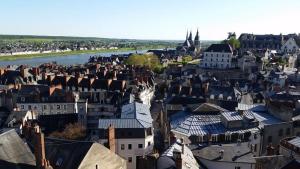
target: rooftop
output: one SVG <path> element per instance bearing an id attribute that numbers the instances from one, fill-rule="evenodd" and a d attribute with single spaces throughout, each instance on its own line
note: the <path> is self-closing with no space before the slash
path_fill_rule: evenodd
<path id="1" fill-rule="evenodd" d="M 209 134 L 215 134 L 234 133 L 245 133 L 243 132 L 258 130 L 257 128 L 241 129 L 243 128 L 233 129 L 227 129 L 221 122 L 221 115 L 200 115 L 192 114 L 183 111 L 176 114 L 170 117 L 170 123 L 172 132 L 173 131 L 178 132 L 187 136 L 198 135 L 203 136 Z"/>
<path id="2" fill-rule="evenodd" d="M 212 145 L 194 150 L 193 149 L 193 153 L 196 157 L 205 159 L 213 161 L 220 161 L 246 163 L 255 163 L 255 159 L 253 158 L 253 154 L 248 146 L 248 143 L 240 143 L 236 144 L 228 144 L 216 145 Z M 221 150 L 223 152 L 223 156 L 220 155 Z"/>

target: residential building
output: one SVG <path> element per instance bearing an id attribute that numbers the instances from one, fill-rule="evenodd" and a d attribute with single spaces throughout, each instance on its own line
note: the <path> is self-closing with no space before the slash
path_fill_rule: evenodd
<path id="1" fill-rule="evenodd" d="M 200 66 L 203 68 L 207 68 L 214 69 L 212 68 L 221 69 L 226 69 L 235 68 L 234 60 L 236 57 L 234 54 L 232 47 L 228 44 L 213 44 L 205 50 L 202 61 L 200 62 Z"/>
<path id="2" fill-rule="evenodd" d="M 99 119 L 99 125 L 97 133 L 94 137 L 98 137 L 100 143 L 111 146 L 112 144 L 115 148 L 115 153 L 127 160 L 127 169 L 136 169 L 137 166 L 139 166 L 139 158 L 146 155 L 151 153 L 153 149 L 154 143 L 154 137 L 152 121 L 153 121 L 150 112 L 150 107 L 147 105 L 141 103 L 133 102 L 122 107 L 121 118 L 107 119 Z M 110 133 L 114 133 L 114 137 L 110 138 Z"/>
<path id="3" fill-rule="evenodd" d="M 199 169 L 201 168 L 194 156 L 193 153 L 188 146 L 184 144 L 183 140 L 178 139 L 178 140 L 168 147 L 166 151 L 161 154 L 157 161 L 157 169 L 169 169 L 173 168 L 182 169 Z"/>

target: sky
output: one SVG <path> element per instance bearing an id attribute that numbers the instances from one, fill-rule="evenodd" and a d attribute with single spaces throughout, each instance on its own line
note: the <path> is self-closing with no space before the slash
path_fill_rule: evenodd
<path id="1" fill-rule="evenodd" d="M 0 0 L 0 34 L 31 35 L 81 36 L 86 37 L 122 38 L 137 39 L 151 39 L 174 40 L 181 40 L 185 38 L 187 30 L 193 30 L 193 36 L 198 28 L 201 40 L 220 40 L 226 38 L 228 32 L 244 33 L 265 34 L 275 34 L 300 33 L 300 24 L 299 20 L 300 12 L 300 0 Z"/>

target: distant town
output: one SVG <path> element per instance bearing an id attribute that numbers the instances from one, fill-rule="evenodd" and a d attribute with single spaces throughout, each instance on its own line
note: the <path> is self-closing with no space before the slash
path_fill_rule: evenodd
<path id="1" fill-rule="evenodd" d="M 300 34 L 263 34 L 243 33 L 238 36 L 235 32 L 229 32 L 226 39 L 219 41 L 202 41 L 198 30 L 188 31 L 182 41 L 156 41 L 105 39 L 97 38 L 54 37 L 14 36 L 0 35 L 0 59 L 24 55 L 39 56 L 46 53 L 53 53 L 77 51 L 93 51 L 127 49 L 131 52 L 106 56 L 91 53 L 86 63 L 65 65 L 55 62 L 48 62 L 35 66 L 23 64 L 15 65 L 9 64 L 0 68 L 0 168 L 7 169 L 216 169 L 300 169 Z M 141 48 L 146 52 L 138 52 Z"/>

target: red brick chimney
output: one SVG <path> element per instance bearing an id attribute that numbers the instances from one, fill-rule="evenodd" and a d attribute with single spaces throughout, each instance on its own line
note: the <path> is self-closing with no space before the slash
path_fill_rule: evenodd
<path id="1" fill-rule="evenodd" d="M 45 156 L 45 150 L 44 135 L 40 130 L 39 126 L 36 126 L 35 128 L 35 132 L 34 149 L 34 155 L 35 153 L 37 167 L 40 168 L 43 166 L 44 161 L 46 157 Z"/>
<path id="2" fill-rule="evenodd" d="M 115 130 L 114 126 L 110 125 L 108 129 L 108 135 L 109 149 L 113 152 L 115 153 L 116 152 L 115 141 L 116 143 L 115 138 Z"/>
<path id="3" fill-rule="evenodd" d="M 40 75 L 40 69 L 37 67 L 33 67 L 32 70 L 33 74 L 37 76 Z"/>
<path id="4" fill-rule="evenodd" d="M 182 163 L 183 165 L 182 160 L 182 159 L 181 155 L 183 154 L 179 153 L 181 152 L 173 151 L 173 157 L 175 161 L 176 169 L 182 169 Z"/>

